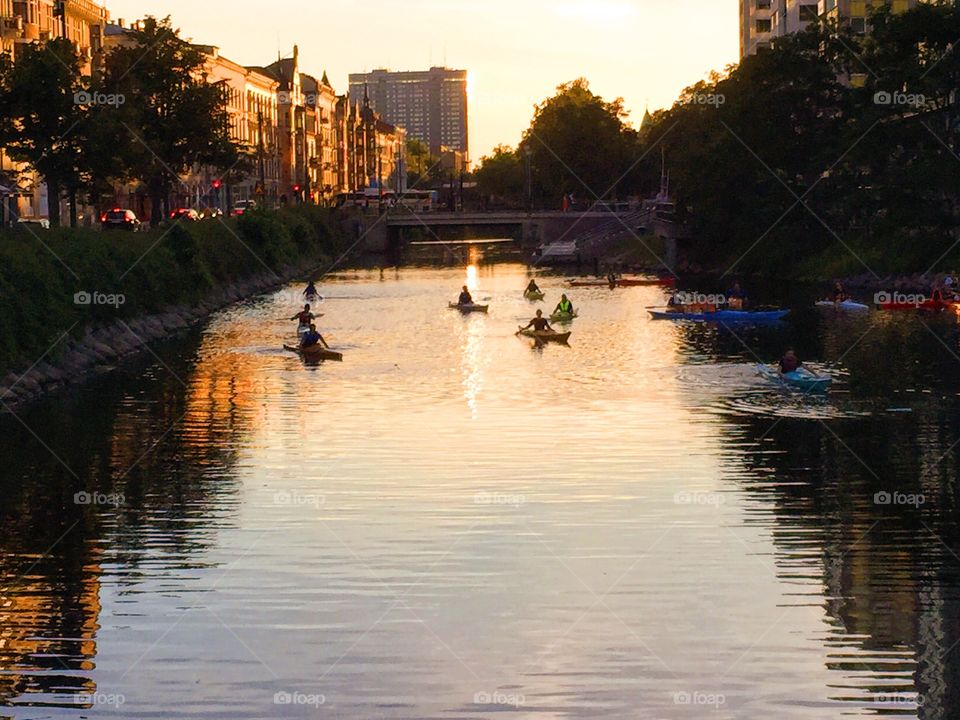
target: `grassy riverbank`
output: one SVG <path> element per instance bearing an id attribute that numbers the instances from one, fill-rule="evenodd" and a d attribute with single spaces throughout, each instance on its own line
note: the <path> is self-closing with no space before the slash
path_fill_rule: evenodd
<path id="1" fill-rule="evenodd" d="M 173 306 L 195 306 L 220 288 L 258 276 L 276 276 L 277 283 L 294 271 L 343 251 L 348 243 L 332 212 L 312 205 L 278 211 L 251 212 L 236 220 L 183 223 L 141 233 L 108 232 L 66 228 L 49 231 L 35 231 L 19 228 L 0 233 L 0 296 L 5 300 L 0 308 L 0 375 L 16 368 L 26 368 L 46 354 L 46 361 L 56 360 L 65 343 L 57 342 L 65 332 L 78 339 L 89 326 L 158 313 Z"/>

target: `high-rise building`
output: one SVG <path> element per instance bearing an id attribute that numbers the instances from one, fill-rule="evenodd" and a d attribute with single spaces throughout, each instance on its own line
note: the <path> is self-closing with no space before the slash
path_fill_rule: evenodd
<path id="1" fill-rule="evenodd" d="M 427 71 L 393 72 L 381 69 L 366 73 L 358 73 L 349 75 L 350 95 L 356 98 L 368 97 L 374 110 L 390 123 L 404 128 L 409 138 L 417 138 L 428 145 L 432 153 L 439 155 L 445 151 L 456 151 L 467 154 L 469 146 L 468 127 L 467 71 L 434 67 Z"/>
<path id="2" fill-rule="evenodd" d="M 873 9 L 881 5 L 891 5 L 893 12 L 903 12 L 915 6 L 921 0 L 740 0 L 740 53 L 742 58 L 768 48 L 775 39 L 807 28 L 810 24 L 822 21 L 831 21 L 841 24 L 848 24 L 854 32 L 863 33 L 867 31 L 867 20 Z"/>
<path id="3" fill-rule="evenodd" d="M 818 21 L 819 7 L 817 0 L 740 0 L 740 53 L 742 58 L 768 48 L 775 38 L 799 31 Z"/>

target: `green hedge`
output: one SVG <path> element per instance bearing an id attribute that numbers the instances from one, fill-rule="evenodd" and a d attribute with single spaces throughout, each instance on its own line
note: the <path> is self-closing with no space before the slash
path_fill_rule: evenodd
<path id="1" fill-rule="evenodd" d="M 53 230 L 10 229 L 0 233 L 0 377 L 10 369 L 28 366 L 44 354 L 64 331 L 73 326 L 72 335 L 78 336 L 89 323 L 158 312 L 171 305 L 196 304 L 213 289 L 272 271 L 282 275 L 283 269 L 328 257 L 346 250 L 347 243 L 331 210 L 309 205 L 276 211 L 250 211 L 238 219 L 177 224 L 139 233 L 64 228 Z M 126 302 L 118 307 L 76 304 L 75 294 L 82 292 L 124 296 Z"/>

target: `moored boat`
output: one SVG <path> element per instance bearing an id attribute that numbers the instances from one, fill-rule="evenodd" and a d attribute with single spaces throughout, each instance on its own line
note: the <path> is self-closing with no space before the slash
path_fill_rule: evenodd
<path id="1" fill-rule="evenodd" d="M 896 302 L 878 303 L 878 309 L 886 311 L 921 311 L 938 312 L 948 310 L 955 310 L 960 308 L 960 303 L 956 302 L 929 299 L 918 302 Z"/>
<path id="2" fill-rule="evenodd" d="M 704 322 L 713 322 L 736 323 L 752 322 L 756 323 L 780 321 L 789 314 L 789 310 L 748 311 L 742 310 L 717 310 L 713 312 L 688 312 L 664 310 L 663 311 L 649 310 L 651 317 L 657 320 L 686 320 Z"/>

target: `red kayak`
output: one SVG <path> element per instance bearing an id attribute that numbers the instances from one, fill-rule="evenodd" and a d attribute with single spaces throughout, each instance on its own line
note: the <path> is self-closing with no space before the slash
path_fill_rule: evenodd
<path id="1" fill-rule="evenodd" d="M 935 300 L 930 299 L 917 303 L 893 302 L 880 304 L 879 309 L 887 311 L 914 311 L 918 310 L 932 312 L 938 312 L 948 310 L 955 310 L 960 308 L 960 303 Z"/>
<path id="2" fill-rule="evenodd" d="M 613 283 L 605 279 L 573 279 L 569 281 L 570 286 L 575 287 L 608 287 L 659 286 L 663 285 L 674 286 L 676 282 L 675 278 L 671 277 L 663 277 L 661 278 L 619 278 Z"/>

